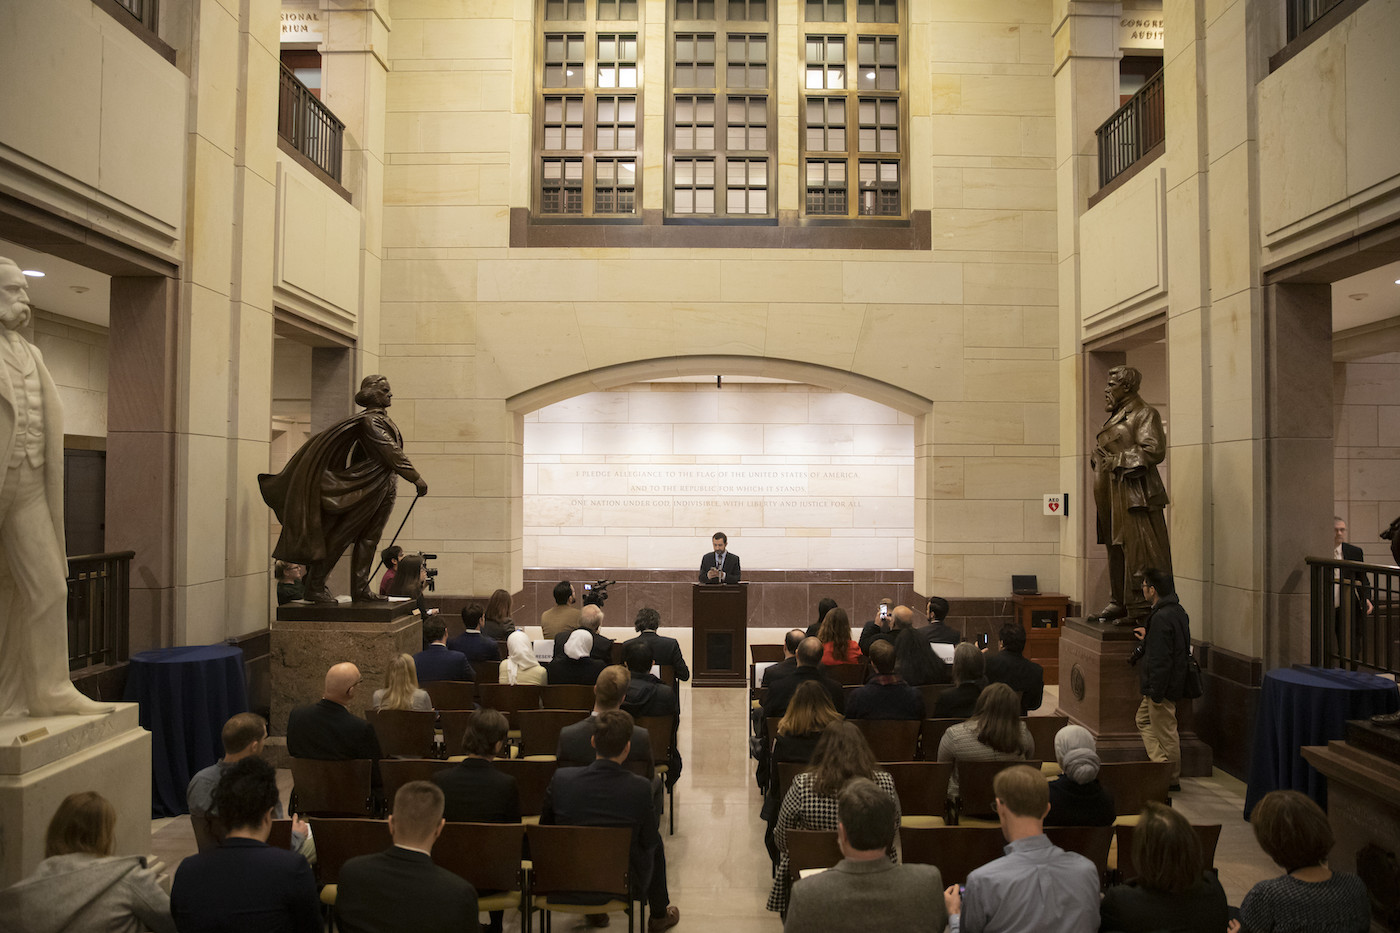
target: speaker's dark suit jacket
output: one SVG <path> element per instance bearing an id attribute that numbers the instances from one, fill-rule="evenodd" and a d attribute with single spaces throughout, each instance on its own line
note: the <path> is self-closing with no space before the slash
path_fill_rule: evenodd
<path id="1" fill-rule="evenodd" d="M 416 933 L 479 933 L 477 893 L 469 882 L 434 863 L 428 854 L 394 846 L 382 852 L 353 858 L 343 865 L 339 875 L 335 910 L 338 928 L 346 933 L 396 933 L 401 930 Z"/>
<path id="2" fill-rule="evenodd" d="M 450 822 L 492 822 L 511 823 L 520 821 L 520 807 L 518 787 L 514 776 L 501 772 L 484 759 L 470 757 L 453 766 L 434 773 L 433 780 L 444 792 L 445 800 L 444 818 Z"/>
<path id="3" fill-rule="evenodd" d="M 717 583 L 732 584 L 741 582 L 741 564 L 738 555 L 731 552 L 727 552 L 722 566 L 718 566 L 715 553 L 711 551 L 703 555 L 698 575 L 699 583 L 710 584 Z M 710 580 L 707 573 L 713 568 L 720 569 L 723 575 L 721 580 Z"/>
<path id="4" fill-rule="evenodd" d="M 683 657 L 678 641 L 673 638 L 662 636 L 652 631 L 646 631 L 623 643 L 622 648 L 625 653 L 628 645 L 637 642 L 644 642 L 651 648 L 653 660 L 657 664 L 673 666 L 677 680 L 684 681 L 690 680 L 690 671 Z"/>
<path id="5" fill-rule="evenodd" d="M 229 838 L 217 848 L 184 859 L 175 873 L 171 895 L 171 911 L 178 930 L 182 933 L 318 933 L 322 928 L 316 885 L 310 866 L 301 855 L 251 839 Z"/>
<path id="6" fill-rule="evenodd" d="M 586 719 L 562 729 L 556 751 L 559 767 L 584 766 L 596 760 L 596 753 L 591 743 L 592 736 L 596 730 L 596 719 L 591 715 Z M 628 762 L 644 761 L 650 766 L 654 763 L 649 735 L 646 729 L 634 724 Z"/>
<path id="7" fill-rule="evenodd" d="M 471 666 L 466 656 L 461 652 L 452 650 L 443 645 L 432 644 L 414 656 L 418 680 L 422 683 L 437 681 L 473 681 L 473 674 Z"/>

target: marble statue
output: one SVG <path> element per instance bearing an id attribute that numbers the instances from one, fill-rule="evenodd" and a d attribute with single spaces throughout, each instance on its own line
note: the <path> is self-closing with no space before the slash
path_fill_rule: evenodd
<path id="1" fill-rule="evenodd" d="M 305 600 L 317 603 L 334 603 L 335 599 L 326 586 L 328 576 L 347 548 L 351 549 L 351 598 L 358 603 L 384 600 L 368 586 L 381 534 L 394 505 L 399 476 L 415 484 L 420 498 L 429 488 L 402 451 L 402 435 L 386 412 L 393 398 L 388 379 L 380 374 L 364 377 L 354 402 L 365 410 L 309 438 L 279 474 L 260 474 L 258 478 L 264 499 L 283 525 L 273 555 L 276 559 L 306 565 Z"/>
<path id="2" fill-rule="evenodd" d="M 114 708 L 81 695 L 69 678 L 67 627 L 67 564 L 64 540 L 63 503 L 64 442 L 61 400 L 39 350 L 21 335 L 31 318 L 25 275 L 13 261 L 0 256 L 0 397 L 0 536 L 0 688 L 0 714 L 18 714 L 26 708 L 30 717 L 106 713 Z"/>
<path id="3" fill-rule="evenodd" d="M 1109 371 L 1105 393 L 1105 408 L 1110 414 L 1097 435 L 1090 465 L 1094 473 L 1094 495 L 1097 512 L 1098 539 L 1107 549 L 1111 594 L 1110 603 L 1095 615 L 1102 620 L 1122 624 L 1145 618 L 1151 609 L 1141 591 L 1142 571 L 1150 566 L 1170 574 L 1172 570 L 1169 539 L 1163 512 L 1169 500 L 1158 469 L 1166 454 L 1166 438 L 1159 413 L 1138 395 L 1142 373 L 1131 366 L 1116 366 Z"/>

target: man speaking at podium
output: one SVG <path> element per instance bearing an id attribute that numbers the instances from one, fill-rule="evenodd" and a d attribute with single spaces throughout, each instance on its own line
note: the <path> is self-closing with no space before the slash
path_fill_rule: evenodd
<path id="1" fill-rule="evenodd" d="M 716 584 L 725 583 L 739 583 L 741 579 L 741 569 L 739 556 L 727 551 L 727 536 L 722 532 L 718 532 L 713 535 L 713 551 L 705 554 L 702 558 L 698 576 L 700 583 Z"/>

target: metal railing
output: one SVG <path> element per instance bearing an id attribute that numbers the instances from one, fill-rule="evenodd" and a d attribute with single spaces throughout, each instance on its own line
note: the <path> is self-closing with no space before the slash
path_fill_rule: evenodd
<path id="1" fill-rule="evenodd" d="M 1102 188 L 1129 168 L 1165 138 L 1164 82 L 1163 71 L 1159 71 L 1149 78 L 1140 90 L 1098 128 L 1099 184 Z"/>
<path id="2" fill-rule="evenodd" d="M 1334 7 L 1342 0 L 1287 0 L 1287 36 L 1289 41 L 1296 38 Z"/>
<path id="3" fill-rule="evenodd" d="M 309 159 L 338 184 L 341 180 L 341 175 L 344 125 L 295 75 L 286 65 L 280 65 L 279 115 L 278 134 Z"/>
<path id="4" fill-rule="evenodd" d="M 1361 669 L 1400 675 L 1400 568 L 1328 558 L 1309 557 L 1310 596 L 1311 663 L 1316 666 Z"/>
<path id="5" fill-rule="evenodd" d="M 129 655 L 129 618 L 130 562 L 134 557 L 134 550 L 69 557 L 68 562 L 68 638 L 70 671 L 95 666 L 108 665 L 127 660 Z"/>

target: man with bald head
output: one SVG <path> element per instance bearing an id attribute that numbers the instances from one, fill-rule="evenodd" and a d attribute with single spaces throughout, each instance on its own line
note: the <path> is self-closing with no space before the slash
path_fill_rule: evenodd
<path id="1" fill-rule="evenodd" d="M 810 680 L 818 682 L 827 693 L 837 711 L 842 712 L 844 708 L 844 691 L 840 684 L 824 672 L 821 662 L 823 650 L 821 642 L 816 637 L 806 637 L 796 646 L 796 669 L 788 676 L 781 679 L 770 688 L 769 697 L 764 706 L 764 715 L 769 718 L 780 717 L 785 713 L 793 695 L 801 684 Z"/>
<path id="2" fill-rule="evenodd" d="M 604 618 L 604 613 L 601 607 L 589 603 L 581 608 L 579 620 L 579 627 L 590 632 L 594 638 L 589 657 L 611 665 L 614 640 L 598 634 Z M 554 635 L 554 658 L 564 657 L 566 643 L 573 629 Z"/>
<path id="3" fill-rule="evenodd" d="M 341 662 L 332 666 L 326 674 L 323 695 L 318 702 L 293 708 L 289 716 L 287 730 L 287 752 L 293 757 L 323 760 L 369 759 L 375 762 L 373 772 L 375 785 L 379 783 L 377 762 L 382 755 L 374 728 L 368 721 L 347 709 L 362 682 L 359 669 L 352 662 Z"/>

